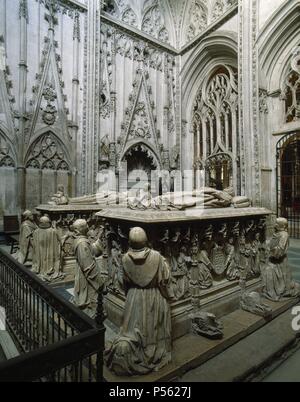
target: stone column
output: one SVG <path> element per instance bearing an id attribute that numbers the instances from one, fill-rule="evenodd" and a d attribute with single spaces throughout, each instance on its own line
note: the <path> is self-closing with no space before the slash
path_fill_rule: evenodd
<path id="1" fill-rule="evenodd" d="M 78 167 L 78 160 L 77 162 L 78 152 L 77 148 L 78 142 L 78 133 L 79 125 L 78 120 L 79 98 L 79 87 L 80 83 L 79 78 L 79 69 L 80 59 L 79 54 L 81 37 L 80 20 L 80 14 L 77 10 L 74 17 L 73 38 L 73 67 L 72 90 L 72 128 L 72 138 L 76 145 L 75 154 L 76 155 L 75 166 Z M 75 176 L 74 181 L 74 186 L 73 193 L 77 195 L 77 181 Z M 77 171 L 74 173 L 77 174 Z"/>
<path id="2" fill-rule="evenodd" d="M 86 119 L 86 154 L 84 157 L 85 166 L 84 167 L 85 174 L 83 178 L 83 191 L 87 194 L 95 193 L 97 190 L 96 181 L 98 170 L 99 149 L 100 127 L 100 0 L 88 0 L 87 27 L 87 35 L 86 39 L 87 53 L 86 103 L 86 116 L 83 117 Z"/>
<path id="3" fill-rule="evenodd" d="M 19 7 L 20 30 L 19 67 L 19 95 L 18 97 L 19 101 L 18 105 L 19 113 L 19 131 L 18 135 L 19 139 L 18 150 L 17 182 L 18 188 L 18 200 L 17 204 L 19 209 L 24 210 L 26 202 L 25 185 L 25 174 L 26 172 L 24 164 L 24 141 L 26 118 L 26 101 L 27 79 L 27 35 L 28 13 L 28 7 L 27 0 L 20 0 Z"/>
<path id="4" fill-rule="evenodd" d="M 257 32 L 257 0 L 239 0 L 239 86 L 240 108 L 240 126 L 241 152 L 241 192 L 246 195 L 252 198 L 254 205 L 260 205 L 261 201 L 260 176 L 260 166 L 258 126 L 258 78 L 258 59 L 256 42 Z"/>

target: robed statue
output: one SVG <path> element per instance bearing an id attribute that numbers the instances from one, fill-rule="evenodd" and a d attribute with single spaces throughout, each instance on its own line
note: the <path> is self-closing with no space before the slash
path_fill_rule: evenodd
<path id="1" fill-rule="evenodd" d="M 58 230 L 53 226 L 49 216 L 42 216 L 39 221 L 39 224 L 33 235 L 33 259 L 32 270 L 42 278 L 40 279 L 50 282 L 63 279 L 64 275 L 61 271 L 61 244 Z"/>
<path id="2" fill-rule="evenodd" d="M 285 218 L 278 218 L 275 227 L 275 231 L 269 246 L 269 261 L 263 269 L 263 296 L 273 301 L 279 301 L 285 298 L 300 296 L 300 285 L 292 279 L 292 273 L 289 266 L 287 253 L 289 245 L 288 222 Z"/>
<path id="3" fill-rule="evenodd" d="M 122 326 L 119 334 L 106 352 L 106 362 L 109 368 L 118 375 L 144 375 L 154 370 L 157 371 L 171 361 L 171 317 L 168 292 L 171 281 L 170 270 L 166 261 L 158 252 L 148 248 L 148 242 L 146 232 L 141 228 L 132 228 L 129 235 L 129 241 L 130 249 L 123 258 L 122 271 L 119 278 L 126 295 L 125 307 Z"/>
<path id="4" fill-rule="evenodd" d="M 34 217 L 32 211 L 26 210 L 23 214 L 23 222 L 21 225 L 20 231 L 19 250 L 16 256 L 17 260 L 22 264 L 27 265 L 31 265 L 32 263 L 33 238 L 33 234 L 37 227 L 34 221 Z"/>
<path id="5" fill-rule="evenodd" d="M 89 240 L 88 236 L 89 228 L 86 220 L 80 219 L 73 224 L 73 230 L 75 234 L 74 247 L 74 252 L 76 257 L 77 265 L 75 275 L 74 298 L 74 303 L 90 317 L 95 318 L 97 309 L 98 295 L 103 288 L 104 282 L 101 276 L 100 268 L 95 258 L 102 254 L 102 247 L 100 239 L 93 243 Z"/>

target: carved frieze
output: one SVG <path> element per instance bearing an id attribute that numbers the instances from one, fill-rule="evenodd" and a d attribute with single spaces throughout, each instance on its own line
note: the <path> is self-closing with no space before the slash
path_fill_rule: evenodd
<path id="1" fill-rule="evenodd" d="M 149 67 L 155 70 L 159 71 L 163 71 L 164 65 L 165 52 L 151 45 L 117 29 L 116 28 L 114 49 L 117 54 L 125 57 L 142 63 L 145 67 Z M 107 29 L 109 26 L 105 24 L 102 24 L 102 29 Z"/>
<path id="2" fill-rule="evenodd" d="M 257 255 L 263 252 L 263 248 L 266 239 L 264 217 L 246 220 L 230 221 L 228 223 L 216 222 L 212 224 L 207 223 L 199 225 L 191 223 L 182 223 L 180 227 L 163 224 L 157 225 L 152 229 L 148 229 L 149 244 L 166 258 L 171 268 L 172 278 L 172 287 L 171 292 L 173 301 L 192 298 L 193 304 L 198 305 L 198 299 L 201 293 L 201 289 L 207 289 L 224 280 L 233 281 L 243 278 L 247 280 L 260 276 L 261 263 Z M 108 254 L 108 274 L 110 278 L 110 283 L 114 283 L 114 276 L 121 263 L 121 258 L 128 249 L 128 235 L 131 223 L 107 221 L 105 226 Z M 116 256 L 119 262 L 116 266 L 112 261 L 116 261 Z M 109 290 L 115 292 L 114 285 Z"/>
<path id="3" fill-rule="evenodd" d="M 218 19 L 224 14 L 233 6 L 238 4 L 238 0 L 217 0 L 212 11 L 212 21 L 214 21 Z"/>
<path id="4" fill-rule="evenodd" d="M 194 0 L 190 8 L 189 13 L 189 25 L 187 26 L 186 39 L 189 41 L 206 29 L 208 24 L 208 18 L 207 9 L 203 3 L 203 2 L 196 0 Z"/>
<path id="5" fill-rule="evenodd" d="M 75 3 L 73 1 L 65 0 L 36 0 L 36 2 L 40 2 L 39 3 L 44 5 L 47 9 L 51 8 L 55 8 L 55 13 L 60 13 L 64 15 L 68 15 L 71 19 L 76 17 L 76 12 L 86 13 L 86 8 L 82 6 L 81 6 L 79 2 Z"/>

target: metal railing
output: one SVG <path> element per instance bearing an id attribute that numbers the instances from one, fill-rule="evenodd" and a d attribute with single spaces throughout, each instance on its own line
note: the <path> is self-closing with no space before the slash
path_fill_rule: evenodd
<path id="1" fill-rule="evenodd" d="M 104 319 L 101 294 L 99 294 L 97 314 L 95 320 L 91 319 L 44 283 L 35 275 L 4 251 L 0 249 L 0 307 L 5 309 L 7 328 L 17 345 L 21 355 L 6 362 L 0 364 L 0 381 L 87 382 L 98 382 L 103 380 L 103 358 L 105 331 L 103 323 Z"/>

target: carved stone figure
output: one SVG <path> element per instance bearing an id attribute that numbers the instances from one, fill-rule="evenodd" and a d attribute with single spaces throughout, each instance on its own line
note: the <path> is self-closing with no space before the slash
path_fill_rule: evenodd
<path id="1" fill-rule="evenodd" d="M 252 247 L 251 266 L 251 274 L 254 276 L 256 276 L 260 275 L 261 271 L 260 251 L 261 245 L 260 237 L 260 233 L 256 233 L 254 241 L 252 243 Z"/>
<path id="2" fill-rule="evenodd" d="M 109 192 L 100 192 L 94 195 L 90 195 L 81 197 L 73 198 L 69 200 L 70 204 L 78 205 L 89 204 L 110 205 L 116 204 L 118 202 L 125 207 L 127 206 L 132 209 L 140 209 L 171 210 L 183 210 L 196 207 L 207 209 L 236 207 L 234 208 L 244 208 L 251 205 L 250 199 L 244 197 L 243 202 L 239 204 L 235 200 L 233 189 L 229 188 L 222 191 L 207 187 L 200 190 L 170 193 L 166 193 L 161 196 L 156 197 L 152 197 L 150 192 L 149 183 L 141 192 L 138 197 L 129 197 L 128 192 L 120 193 L 111 191 Z"/>
<path id="3" fill-rule="evenodd" d="M 227 257 L 226 258 L 225 267 L 226 265 L 226 276 L 228 280 L 233 281 L 239 278 L 239 272 L 238 265 L 236 259 L 236 254 L 234 242 L 234 238 L 230 237 L 232 238 L 229 238 L 228 243 L 226 246 L 225 251 Z"/>
<path id="4" fill-rule="evenodd" d="M 278 218 L 276 222 L 275 231 L 269 246 L 269 261 L 264 270 L 263 275 L 263 295 L 267 298 L 273 301 L 279 301 L 284 298 L 295 297 L 300 295 L 300 285 L 292 279 L 292 274 L 289 266 L 287 253 L 289 245 L 288 222 L 285 218 Z"/>
<path id="5" fill-rule="evenodd" d="M 89 316 L 93 318 L 95 317 L 96 313 L 98 299 L 98 295 L 104 284 L 101 275 L 100 269 L 95 258 L 102 254 L 102 249 L 100 240 L 98 240 L 92 244 L 88 238 L 87 233 L 88 235 L 89 228 L 86 220 L 80 219 L 74 222 L 73 226 L 73 230 L 75 234 L 74 247 L 74 251 L 77 263 L 77 268 L 75 274 L 74 299 L 74 303 Z"/>
<path id="6" fill-rule="evenodd" d="M 213 278 L 212 274 L 213 270 L 213 265 L 209 257 L 209 250 L 208 252 L 209 244 L 212 241 L 213 229 L 211 226 L 206 229 L 204 236 L 203 241 L 198 252 L 197 261 L 198 259 L 198 285 L 200 289 L 206 289 L 210 288 L 213 284 Z"/>
<path id="7" fill-rule="evenodd" d="M 112 241 L 111 256 L 111 260 L 109 265 L 110 269 L 109 276 L 109 282 L 110 282 L 109 286 L 111 290 L 115 293 L 121 293 L 119 278 L 120 276 L 122 264 L 122 255 L 121 251 L 120 246 L 116 241 Z"/>
<path id="8" fill-rule="evenodd" d="M 142 375 L 161 368 L 171 361 L 171 318 L 169 302 L 168 287 L 171 282 L 170 269 L 165 259 L 157 251 L 147 248 L 148 240 L 145 231 L 140 228 L 132 228 L 129 235 L 129 242 L 130 248 L 128 252 L 123 258 L 122 274 L 120 280 L 126 295 L 126 301 L 122 327 L 119 334 L 106 352 L 106 362 L 109 368 L 119 375 Z"/>
<path id="9" fill-rule="evenodd" d="M 40 276 L 44 281 L 54 281 L 65 277 L 61 271 L 61 244 L 58 232 L 52 225 L 52 223 L 48 216 L 44 216 L 40 218 L 38 229 L 36 229 L 33 235 L 33 261 L 32 270 Z"/>
<path id="10" fill-rule="evenodd" d="M 263 303 L 261 295 L 257 292 L 244 292 L 241 297 L 240 304 L 241 309 L 251 313 L 265 317 L 269 317 L 272 312 L 272 311 L 271 307 L 264 303 Z"/>
<path id="11" fill-rule="evenodd" d="M 211 272 L 213 268 L 212 264 L 209 258 L 208 253 L 206 249 L 201 249 L 198 255 L 198 284 L 201 290 L 202 289 L 206 289 L 210 288 L 213 284 L 213 278 Z"/>
<path id="12" fill-rule="evenodd" d="M 108 134 L 101 139 L 100 144 L 100 156 L 101 160 L 109 160 L 110 150 L 109 138 Z"/>
<path id="13" fill-rule="evenodd" d="M 242 233 L 239 240 L 238 264 L 240 276 L 240 284 L 242 288 L 242 290 L 245 290 L 246 285 L 246 281 L 249 275 L 251 268 L 251 248 L 249 243 L 247 243 L 246 238 L 244 233 Z"/>
<path id="14" fill-rule="evenodd" d="M 218 320 L 215 315 L 210 313 L 205 312 L 201 312 L 192 315 L 191 320 L 192 318 L 192 332 L 196 335 L 200 335 L 210 339 L 223 339 L 223 327 L 222 323 Z"/>
<path id="15" fill-rule="evenodd" d="M 57 193 L 52 196 L 50 202 L 47 204 L 52 205 L 67 205 L 69 202 L 68 196 L 65 193 L 65 191 L 64 186 L 60 185 L 58 188 L 58 189 Z"/>
<path id="16" fill-rule="evenodd" d="M 187 265 L 186 248 L 182 247 L 180 250 L 179 255 L 176 260 L 174 257 L 172 273 L 173 283 L 172 288 L 175 300 L 185 299 L 184 298 L 189 296 L 190 291 L 189 286 L 189 274 Z"/>
<path id="17" fill-rule="evenodd" d="M 98 232 L 95 226 L 96 225 L 91 225 L 87 234 L 87 235 L 90 240 L 90 241 L 94 242 L 96 241 L 98 236 Z"/>
<path id="18" fill-rule="evenodd" d="M 20 229 L 20 238 L 19 243 L 20 247 L 16 257 L 18 261 L 22 264 L 27 265 L 32 265 L 32 247 L 33 249 L 32 242 L 33 234 L 37 227 L 34 221 L 34 217 L 31 211 L 28 210 L 23 213 L 23 222 Z"/>

